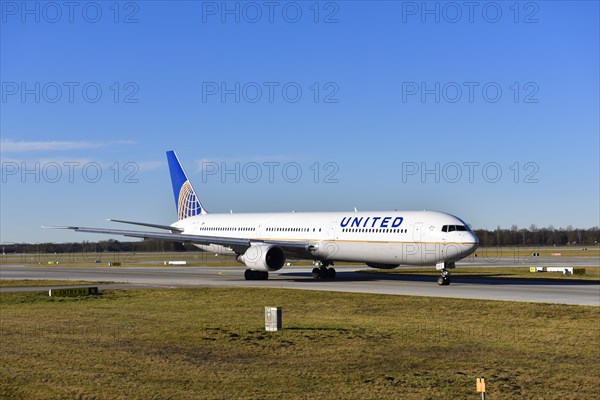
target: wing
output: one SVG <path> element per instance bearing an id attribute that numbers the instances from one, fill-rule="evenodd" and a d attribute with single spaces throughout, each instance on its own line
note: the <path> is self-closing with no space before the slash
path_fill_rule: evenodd
<path id="1" fill-rule="evenodd" d="M 183 232 L 185 230 L 170 225 L 166 225 L 147 223 L 142 222 L 130 221 L 115 219 L 107 219 L 108 221 L 122 223 L 126 224 L 130 224 L 155 228 L 168 230 L 172 232 L 173 233 L 179 232 Z"/>
<path id="2" fill-rule="evenodd" d="M 301 257 L 304 255 L 310 254 L 317 249 L 317 245 L 313 243 L 292 241 L 284 241 L 262 240 L 243 238 L 227 238 L 215 236 L 194 235 L 176 232 L 157 232 L 98 228 L 71 226 L 47 227 L 43 226 L 43 228 L 50 229 L 67 229 L 87 233 L 108 234 L 147 239 L 151 238 L 184 243 L 208 245 L 219 245 L 231 248 L 235 252 L 241 254 L 245 252 L 253 243 L 263 243 L 272 244 L 280 247 L 290 253 Z"/>

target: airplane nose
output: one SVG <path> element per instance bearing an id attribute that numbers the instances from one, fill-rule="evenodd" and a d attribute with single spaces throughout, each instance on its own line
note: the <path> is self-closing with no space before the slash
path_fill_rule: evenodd
<path id="1" fill-rule="evenodd" d="M 473 252 L 478 248 L 479 244 L 479 240 L 475 234 L 472 233 L 470 234 L 471 238 L 471 252 Z"/>
<path id="2" fill-rule="evenodd" d="M 463 247 L 466 251 L 465 252 L 467 255 L 472 253 L 477 249 L 479 245 L 479 241 L 476 235 L 475 235 L 471 232 L 464 232 L 461 236 L 461 242 Z"/>

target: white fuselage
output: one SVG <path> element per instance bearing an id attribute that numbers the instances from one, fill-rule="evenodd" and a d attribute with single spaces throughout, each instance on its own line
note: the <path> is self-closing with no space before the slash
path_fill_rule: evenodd
<path id="1" fill-rule="evenodd" d="M 452 263 L 466 257 L 478 247 L 478 239 L 461 219 L 447 213 L 431 211 L 400 211 L 383 212 L 307 212 L 273 213 L 212 214 L 193 216 L 173 223 L 172 226 L 184 229 L 183 235 L 188 234 L 228 238 L 245 238 L 258 241 L 271 240 L 276 241 L 307 242 L 314 246 L 312 252 L 298 258 L 318 260 L 360 262 L 375 264 L 384 264 L 389 267 L 400 265 L 434 265 L 441 262 Z M 217 245 L 197 245 L 201 249 L 220 254 L 235 254 L 230 248 Z"/>

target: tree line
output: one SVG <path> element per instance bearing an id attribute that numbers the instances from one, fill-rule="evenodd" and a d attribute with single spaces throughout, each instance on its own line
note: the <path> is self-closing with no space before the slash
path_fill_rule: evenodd
<path id="1" fill-rule="evenodd" d="M 569 227 L 556 229 L 551 226 L 544 228 L 537 228 L 534 224 L 526 229 L 520 229 L 515 225 L 508 229 L 498 227 L 494 230 L 479 229 L 473 230 L 480 242 L 480 246 L 539 246 L 598 245 L 600 241 L 600 227 L 584 229 Z M 15 243 L 2 245 L 2 252 L 7 254 L 12 253 L 92 253 L 115 252 L 168 252 L 201 251 L 194 246 L 177 242 L 171 242 L 155 239 L 148 239 L 141 241 L 121 241 L 111 239 L 95 242 L 47 243 Z"/>
<path id="2" fill-rule="evenodd" d="M 60 253 L 83 254 L 87 253 L 91 254 L 109 252 L 125 252 L 129 253 L 142 252 L 176 252 L 200 250 L 194 246 L 189 245 L 176 242 L 172 242 L 155 239 L 148 239 L 140 241 L 121 241 L 110 239 L 96 242 L 85 241 L 81 242 L 55 243 L 19 243 L 3 244 L 2 249 L 3 253 L 28 253 L 32 254 L 37 253 Z"/>
<path id="3" fill-rule="evenodd" d="M 516 225 L 512 225 L 510 229 L 505 229 L 498 227 L 493 231 L 481 229 L 477 229 L 473 231 L 478 237 L 480 242 L 480 246 L 557 246 L 580 245 L 598 245 L 600 242 L 600 229 L 598 226 L 587 229 L 574 228 L 571 226 L 556 229 L 552 225 L 545 228 L 539 228 L 535 225 L 531 225 L 528 229 L 519 229 Z"/>

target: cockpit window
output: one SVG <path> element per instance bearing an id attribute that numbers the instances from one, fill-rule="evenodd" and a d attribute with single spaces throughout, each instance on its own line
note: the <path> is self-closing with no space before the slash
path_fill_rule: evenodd
<path id="1" fill-rule="evenodd" d="M 466 231 L 468 230 L 466 226 L 462 225 L 444 225 L 442 228 L 442 232 L 464 231 Z"/>

